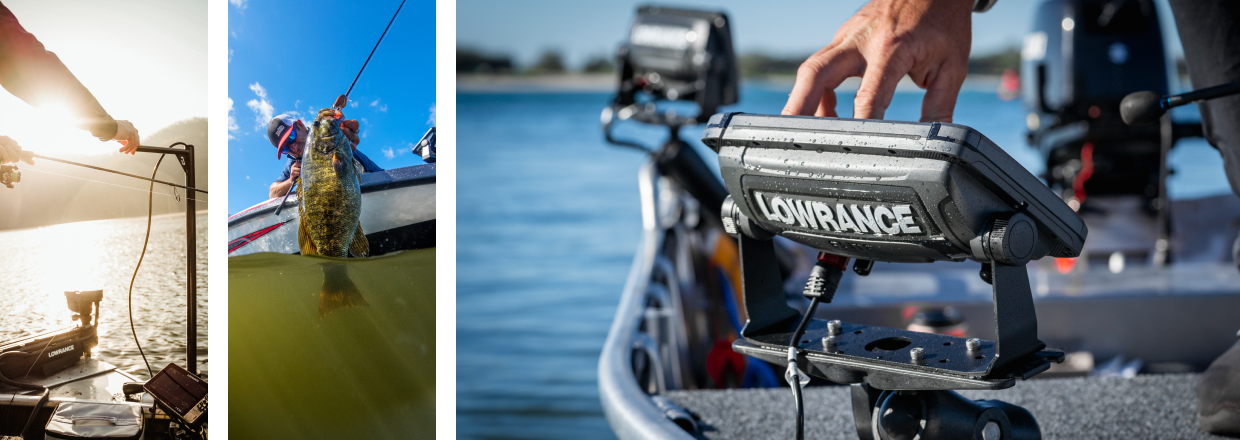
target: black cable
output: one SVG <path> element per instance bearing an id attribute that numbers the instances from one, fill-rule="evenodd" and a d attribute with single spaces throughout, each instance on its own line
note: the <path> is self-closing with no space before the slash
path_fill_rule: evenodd
<path id="1" fill-rule="evenodd" d="M 135 281 L 146 252 L 149 241 L 149 236 L 151 228 L 153 208 L 153 190 L 154 180 L 150 183 L 150 192 L 148 195 L 148 222 L 143 247 L 132 277 L 128 292 L 128 306 L 129 322 L 134 339 L 148 371 L 148 377 L 154 377 L 153 371 L 141 347 L 140 342 L 135 329 L 132 311 L 132 292 Z M 153 180 L 163 159 L 167 155 L 162 153 L 152 173 Z"/>
<path id="2" fill-rule="evenodd" d="M 50 389 L 41 385 L 15 381 L 6 377 L 0 371 L 0 383 L 27 390 L 41 390 L 43 393 L 38 402 L 32 409 L 31 413 L 21 431 L 19 435 L 23 438 L 26 438 L 28 432 L 43 405 L 50 400 Z M 9 356 L 41 357 L 43 353 L 51 344 L 55 339 L 53 336 L 38 354 L 17 352 L 10 352 L 0 353 L 0 359 Z M 6 422 L 8 417 L 8 413 L 12 410 L 12 403 L 15 399 L 16 393 L 14 393 L 10 401 L 9 408 L 6 412 Z M 34 362 L 32 361 L 31 367 L 27 374 L 34 369 Z"/>
<path id="3" fill-rule="evenodd" d="M 402 2 L 385 29 L 381 35 L 380 39 L 377 42 L 353 81 L 344 95 L 347 105 L 347 98 L 368 63 L 384 37 L 405 3 L 405 0 L 402 0 Z"/>
<path id="4" fill-rule="evenodd" d="M 788 365 L 788 373 L 790 385 L 793 390 L 797 414 L 796 421 L 796 440 L 803 440 L 804 436 L 804 409 L 802 392 L 800 382 L 799 374 L 796 363 L 796 350 L 799 345 L 799 340 L 803 336 L 808 324 L 812 318 L 820 301 L 821 296 L 816 296 L 811 299 L 809 307 L 793 334 L 789 343 Z"/>

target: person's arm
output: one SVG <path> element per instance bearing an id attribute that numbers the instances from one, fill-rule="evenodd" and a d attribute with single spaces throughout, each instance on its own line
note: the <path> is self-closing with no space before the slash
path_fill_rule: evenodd
<path id="1" fill-rule="evenodd" d="M 102 141 L 113 140 L 125 140 L 129 144 L 121 151 L 132 152 L 140 142 L 136 129 L 128 122 L 114 120 L 102 107 L 96 99 L 69 70 L 54 53 L 47 51 L 41 43 L 21 26 L 17 19 L 8 8 L 0 4 L 0 85 L 15 96 L 32 105 L 37 106 L 59 101 L 82 120 L 79 126 Z"/>
<path id="2" fill-rule="evenodd" d="M 897 83 L 907 74 L 917 86 L 927 90 L 923 100 L 921 120 L 951 122 L 957 96 L 967 72 L 967 63 L 971 41 L 971 13 L 976 5 L 975 0 L 874 0 L 863 7 L 838 30 L 831 43 L 813 55 L 800 66 L 793 89 L 782 113 L 797 115 L 837 116 L 835 89 L 848 77 L 862 77 L 854 102 L 854 117 L 864 119 L 882 119 L 894 93 Z"/>
<path id="3" fill-rule="evenodd" d="M 288 193 L 293 183 L 294 179 L 290 178 L 284 181 L 274 182 L 269 189 L 269 198 L 279 198 Z"/>
<path id="4" fill-rule="evenodd" d="M 269 198 L 277 198 L 285 196 L 290 190 L 293 184 L 300 175 L 300 161 L 292 161 L 281 176 L 284 179 L 274 182 L 269 188 Z"/>

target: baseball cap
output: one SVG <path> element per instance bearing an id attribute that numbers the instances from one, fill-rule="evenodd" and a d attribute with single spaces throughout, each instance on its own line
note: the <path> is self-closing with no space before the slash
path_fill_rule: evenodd
<path id="1" fill-rule="evenodd" d="M 275 117 L 270 121 L 267 132 L 268 137 L 273 146 L 277 148 L 277 159 L 289 150 L 285 142 L 291 137 L 296 140 L 295 130 L 292 128 L 296 120 L 288 114 L 282 114 Z"/>

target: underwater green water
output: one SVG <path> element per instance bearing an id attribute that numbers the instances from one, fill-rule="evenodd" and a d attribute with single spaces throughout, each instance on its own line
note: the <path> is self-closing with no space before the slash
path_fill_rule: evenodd
<path id="1" fill-rule="evenodd" d="M 400 252 L 367 259 L 342 259 L 263 253 L 229 258 L 229 349 L 228 431 L 232 439 L 294 438 L 434 438 L 435 428 L 435 248 Z M 354 294 L 321 293 L 326 272 L 329 286 L 341 286 L 344 272 L 356 287 Z"/>

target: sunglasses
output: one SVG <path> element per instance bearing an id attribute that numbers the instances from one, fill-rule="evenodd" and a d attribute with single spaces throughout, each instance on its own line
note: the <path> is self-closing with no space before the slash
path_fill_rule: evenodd
<path id="1" fill-rule="evenodd" d="M 285 138 L 281 142 L 277 152 L 277 158 L 281 158 L 286 153 L 291 153 L 291 146 L 295 141 L 297 137 L 295 126 L 290 126 Z"/>

